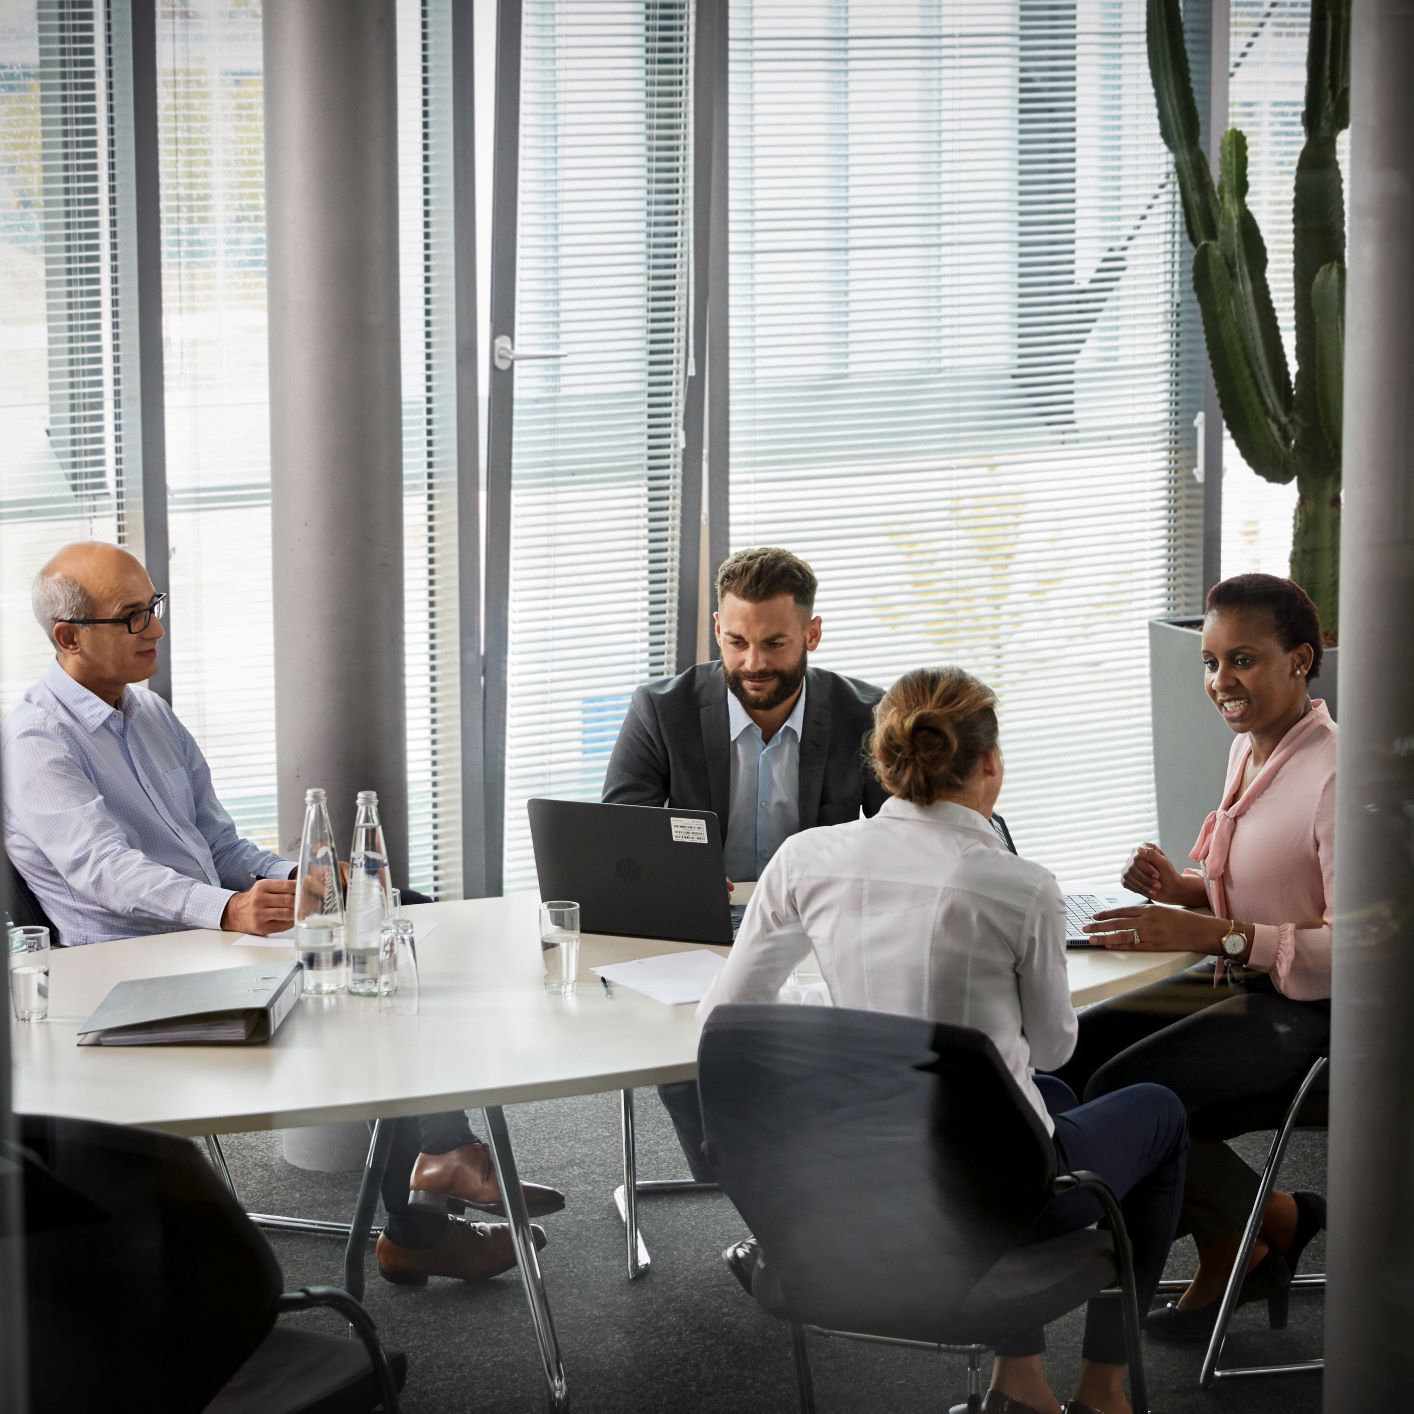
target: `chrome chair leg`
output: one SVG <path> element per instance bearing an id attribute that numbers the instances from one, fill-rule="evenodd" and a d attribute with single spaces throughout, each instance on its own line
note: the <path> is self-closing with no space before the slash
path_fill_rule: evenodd
<path id="1" fill-rule="evenodd" d="M 347 1239 L 351 1232 L 351 1223 L 299 1218 L 248 1211 L 247 1216 L 252 1223 L 263 1229 L 296 1232 L 320 1236 L 334 1236 Z M 203 1136 L 209 1158 L 226 1188 L 237 1201 L 241 1202 L 218 1136 L 211 1134 Z M 369 1225 L 367 1240 L 376 1240 L 383 1230 L 380 1226 Z"/>
<path id="2" fill-rule="evenodd" d="M 214 1134 L 209 1134 L 203 1137 L 210 1161 L 230 1194 L 239 1201 L 239 1196 L 218 1136 Z"/>
<path id="3" fill-rule="evenodd" d="M 349 1225 L 344 1257 L 344 1287 L 356 1300 L 361 1301 L 364 1291 L 364 1261 L 366 1248 L 395 1131 L 395 1122 L 378 1119 L 374 1125 L 353 1217 Z"/>
<path id="4" fill-rule="evenodd" d="M 800 1324 L 792 1322 L 790 1327 L 792 1348 L 801 1414 L 814 1414 L 816 1410 L 804 1328 Z"/>
<path id="5" fill-rule="evenodd" d="M 1328 1063 L 1323 1056 L 1313 1064 L 1296 1093 L 1269 1150 L 1257 1192 L 1221 1302 L 1217 1318 L 1201 1367 L 1199 1387 L 1208 1390 L 1215 1379 L 1258 1374 L 1310 1372 L 1323 1369 L 1324 1359 L 1283 1364 L 1219 1368 L 1218 1364 L 1253 1247 L 1258 1236 L 1265 1208 L 1307 1094 Z"/>
<path id="6" fill-rule="evenodd" d="M 983 1347 L 970 1347 L 967 1353 L 967 1389 L 966 1406 L 969 1414 L 980 1414 L 984 1395 L 981 1362 Z"/>
<path id="7" fill-rule="evenodd" d="M 490 1148 L 500 1190 L 504 1200 L 523 1289 L 530 1311 L 545 1377 L 552 1414 L 559 1414 L 569 1406 L 562 1356 L 539 1265 L 524 1196 L 515 1162 L 508 1129 L 501 1106 L 487 1106 L 485 1110 Z"/>
<path id="8" fill-rule="evenodd" d="M 719 1185 L 714 1182 L 691 1179 L 638 1179 L 636 1167 L 636 1132 L 633 1090 L 622 1090 L 621 1097 L 622 1158 L 624 1182 L 614 1190 L 614 1203 L 625 1229 L 628 1280 L 632 1280 L 651 1267 L 651 1258 L 638 1228 L 637 1201 L 638 1196 L 691 1192 L 719 1192 Z"/>

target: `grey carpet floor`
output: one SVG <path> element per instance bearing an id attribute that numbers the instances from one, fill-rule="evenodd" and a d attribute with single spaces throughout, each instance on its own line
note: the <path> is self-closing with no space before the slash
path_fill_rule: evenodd
<path id="1" fill-rule="evenodd" d="M 605 1095 L 517 1107 L 506 1112 L 522 1177 L 560 1186 L 568 1196 L 567 1210 L 544 1221 L 550 1239 L 541 1259 L 576 1414 L 791 1411 L 797 1408 L 787 1328 L 759 1311 L 721 1264 L 720 1250 L 743 1234 L 743 1225 L 726 1199 L 716 1194 L 645 1198 L 640 1204 L 641 1226 L 653 1259 L 651 1271 L 632 1284 L 625 1279 L 623 1235 L 612 1201 L 619 1165 L 617 1096 Z M 406 1351 L 410 1369 L 403 1407 L 410 1413 L 540 1411 L 546 1404 L 536 1345 L 515 1272 L 474 1286 L 436 1278 L 424 1288 L 398 1287 L 381 1281 L 369 1246 L 366 1303 L 388 1345 Z M 960 1357 L 816 1339 L 811 1352 L 819 1413 L 938 1414 L 964 1394 L 964 1365 Z M 1313 1374 L 1221 1382 L 1207 1393 L 1196 1389 L 1200 1349 L 1146 1341 L 1146 1361 L 1154 1414 L 1318 1414 L 1322 1377 Z M 242 1200 L 249 1209 L 347 1220 L 357 1191 L 358 1175 L 308 1173 L 284 1162 L 278 1135 L 244 1135 L 224 1141 Z M 1293 1294 L 1290 1327 L 1279 1333 L 1267 1331 L 1264 1306 L 1242 1309 L 1227 1348 L 1233 1361 L 1304 1359 L 1321 1349 L 1323 1296 L 1311 1292 Z M 342 1282 L 342 1246 L 336 1239 L 272 1233 L 288 1286 Z M 651 1092 L 639 1092 L 639 1176 L 677 1176 L 686 1170 L 666 1115 Z M 1077 1313 L 1051 1326 L 1047 1362 L 1054 1388 L 1065 1397 L 1078 1364 L 1081 1318 Z M 1324 1188 L 1324 1135 L 1296 1135 L 1281 1186 Z M 1192 1270 L 1192 1248 L 1186 1241 L 1175 1247 L 1171 1276 Z M 1324 1242 L 1318 1237 L 1302 1264 L 1307 1271 L 1323 1270 Z M 298 1317 L 337 1330 L 331 1317 Z M 1260 1153 L 1261 1140 L 1244 1141 L 1248 1154 Z"/>

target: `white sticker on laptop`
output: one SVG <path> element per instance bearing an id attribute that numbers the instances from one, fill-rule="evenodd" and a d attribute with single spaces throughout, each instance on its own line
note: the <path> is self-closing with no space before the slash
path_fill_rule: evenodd
<path id="1" fill-rule="evenodd" d="M 694 818 L 669 817 L 673 842 L 708 844 L 708 835 L 705 820 Z"/>

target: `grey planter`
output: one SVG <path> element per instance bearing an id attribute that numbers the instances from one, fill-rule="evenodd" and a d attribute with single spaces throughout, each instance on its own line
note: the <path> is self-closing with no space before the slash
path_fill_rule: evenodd
<path id="1" fill-rule="evenodd" d="M 1214 708 L 1204 691 L 1200 652 L 1202 618 L 1153 619 L 1149 626 L 1153 752 L 1160 846 L 1181 870 L 1189 864 L 1189 853 L 1208 813 L 1219 805 L 1233 736 Z M 1336 712 L 1337 649 L 1325 649 L 1319 677 L 1311 686 L 1312 697 L 1325 700 L 1333 718 Z"/>

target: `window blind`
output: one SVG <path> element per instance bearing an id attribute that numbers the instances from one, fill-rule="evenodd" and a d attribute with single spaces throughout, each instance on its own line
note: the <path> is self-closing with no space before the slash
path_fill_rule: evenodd
<path id="1" fill-rule="evenodd" d="M 1304 98 L 1309 0 L 1292 0 L 1275 6 L 1268 0 L 1230 0 L 1229 125 L 1242 129 L 1248 141 L 1249 206 L 1259 223 L 1268 252 L 1268 279 L 1291 371 L 1294 377 L 1293 238 L 1292 209 L 1295 169 L 1304 139 L 1301 121 Z M 1222 575 L 1256 571 L 1287 575 L 1297 486 L 1271 483 L 1252 472 L 1225 431 L 1224 450 Z M 1339 145 L 1343 166 L 1348 152 L 1348 135 L 1342 135 Z"/>
<path id="2" fill-rule="evenodd" d="M 61 544 L 81 538 L 117 539 L 125 464 L 116 430 L 123 372 L 117 331 L 126 307 L 118 279 L 116 203 L 132 197 L 126 171 L 115 167 L 110 137 L 114 101 L 131 101 L 122 70 L 113 72 L 102 14 L 89 0 L 42 0 L 30 7 L 7 7 L 0 19 L 0 388 L 0 621 L 0 711 L 8 710 L 47 667 L 53 652 L 30 615 L 30 585 L 36 571 Z"/>
<path id="3" fill-rule="evenodd" d="M 196 0 L 159 9 L 157 31 L 159 156 L 162 220 L 164 360 L 170 567 L 148 566 L 157 587 L 171 589 L 175 627 L 171 645 L 174 709 L 202 747 L 211 768 L 215 791 L 243 834 L 273 849 L 278 839 L 274 691 L 274 617 L 271 580 L 269 397 L 265 262 L 262 36 L 260 7 Z"/>
<path id="4" fill-rule="evenodd" d="M 514 399 L 510 534 L 504 878 L 507 891 L 535 882 L 524 802 L 536 794 L 595 799 L 633 685 L 672 671 L 675 636 L 683 384 L 686 376 L 688 289 L 691 5 L 682 0 L 619 3 L 579 0 L 528 0 L 523 9 L 515 346 L 522 351 L 564 351 L 566 359 L 516 365 Z"/>
<path id="5" fill-rule="evenodd" d="M 816 663 L 884 684 L 918 664 L 957 662 L 999 692 L 1008 774 L 1001 804 L 1021 849 L 1072 883 L 1112 883 L 1128 849 L 1155 828 L 1145 622 L 1190 595 L 1200 556 L 1201 490 L 1191 478 L 1193 408 L 1180 408 L 1172 310 L 1179 297 L 1176 212 L 1146 67 L 1143 5 L 1029 0 L 872 5 L 861 0 L 733 0 L 729 11 L 730 497 L 732 547 L 779 542 L 806 557 L 819 575 L 824 634 Z"/>
<path id="6" fill-rule="evenodd" d="M 403 429 L 405 650 L 410 883 L 421 891 L 452 898 L 462 895 L 461 804 L 462 762 L 459 675 L 457 496 L 451 111 L 453 83 L 468 79 L 453 72 L 450 0 L 403 1 L 398 8 L 398 113 Z"/>

